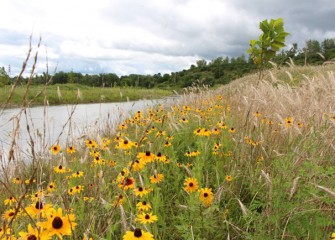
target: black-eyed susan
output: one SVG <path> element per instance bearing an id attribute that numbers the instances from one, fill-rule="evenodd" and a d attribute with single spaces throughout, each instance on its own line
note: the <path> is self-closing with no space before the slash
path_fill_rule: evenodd
<path id="1" fill-rule="evenodd" d="M 155 160 L 157 160 L 163 162 L 166 160 L 166 155 L 165 155 L 160 152 L 158 152 L 155 156 Z"/>
<path id="2" fill-rule="evenodd" d="M 47 212 L 47 221 L 37 223 L 38 226 L 40 226 L 47 231 L 49 236 L 53 236 L 56 235 L 59 239 L 63 239 L 63 236 L 71 236 L 73 231 L 77 224 L 77 223 L 74 222 L 75 218 L 74 214 L 63 215 L 62 210 L 62 208 L 58 208 L 57 210 L 53 209 L 49 209 Z"/>
<path id="3" fill-rule="evenodd" d="M 219 128 L 215 128 L 212 130 L 212 134 L 215 135 L 219 135 L 221 132 Z"/>
<path id="4" fill-rule="evenodd" d="M 47 240 L 51 239 L 51 236 L 48 235 L 48 232 L 44 231 L 42 230 L 44 229 L 34 228 L 30 225 L 32 224 L 28 224 L 27 231 L 28 232 L 21 231 L 20 233 L 19 231 L 20 239 L 23 240 L 33 240 L 37 239 L 42 240 Z"/>
<path id="5" fill-rule="evenodd" d="M 23 182 L 28 185 L 36 182 L 36 179 L 33 179 L 29 178 L 31 179 L 27 179 Z"/>
<path id="6" fill-rule="evenodd" d="M 116 144 L 116 148 L 125 150 L 129 150 L 130 149 L 134 146 L 135 146 L 134 142 L 131 141 L 127 139 L 120 139 L 117 145 Z"/>
<path id="7" fill-rule="evenodd" d="M 61 150 L 61 148 L 59 144 L 54 144 L 56 145 L 51 146 L 50 151 L 51 149 L 52 154 L 57 155 Z"/>
<path id="8" fill-rule="evenodd" d="M 78 178 L 84 176 L 84 172 L 82 171 L 78 171 L 72 174 L 73 179 L 74 178 Z"/>
<path id="9" fill-rule="evenodd" d="M 144 196 L 150 193 L 153 189 L 151 188 L 137 187 L 138 188 L 134 189 L 134 192 L 135 196 L 143 197 Z"/>
<path id="10" fill-rule="evenodd" d="M 41 200 L 37 200 L 37 201 L 32 203 L 32 204 L 25 208 L 25 211 L 30 215 L 33 217 L 43 217 L 45 212 L 47 211 L 53 206 L 50 204 L 46 204 Z"/>
<path id="11" fill-rule="evenodd" d="M 152 208 L 150 203 L 149 203 L 145 201 L 141 201 L 136 204 L 137 209 L 139 212 L 144 211 L 148 211 Z"/>
<path id="12" fill-rule="evenodd" d="M 168 141 L 167 140 L 164 144 L 164 147 L 168 147 L 172 146 L 172 143 Z"/>
<path id="13" fill-rule="evenodd" d="M 19 212 L 15 212 L 17 211 L 13 208 L 14 209 L 10 209 L 5 211 L 2 216 L 4 217 L 2 218 L 8 221 L 8 222 L 12 220 L 13 218 L 18 216 L 19 214 Z"/>
<path id="14" fill-rule="evenodd" d="M 66 167 L 65 167 L 61 165 L 54 167 L 54 171 L 57 173 L 65 173 L 67 171 Z"/>
<path id="15" fill-rule="evenodd" d="M 125 179 L 124 177 L 118 185 L 119 188 L 122 189 L 126 190 L 130 189 L 134 189 L 135 185 L 134 186 L 135 182 L 135 179 L 131 177 L 125 177 Z"/>
<path id="16" fill-rule="evenodd" d="M 129 162 L 129 164 L 128 165 L 132 167 L 133 170 L 137 172 L 141 171 L 145 166 L 146 165 L 141 159 L 137 159 L 133 162 L 134 161 Z"/>
<path id="17" fill-rule="evenodd" d="M 186 178 L 184 182 L 185 188 L 184 186 L 184 190 L 188 192 L 189 193 L 195 192 L 198 188 L 198 183 L 197 179 L 193 178 Z"/>
<path id="18" fill-rule="evenodd" d="M 138 158 L 144 162 L 144 163 L 148 163 L 152 162 L 155 158 L 155 154 L 154 154 L 149 151 L 145 151 L 147 152 L 139 152 L 137 156 L 137 158 Z"/>
<path id="19" fill-rule="evenodd" d="M 66 148 L 66 152 L 70 154 L 74 154 L 76 152 L 76 148 L 72 145 L 73 146 L 69 146 Z"/>
<path id="20" fill-rule="evenodd" d="M 43 190 L 39 190 L 39 191 L 32 194 L 31 197 L 31 201 L 34 202 L 41 200 L 43 198 L 44 194 Z"/>
<path id="21" fill-rule="evenodd" d="M 331 236 L 331 240 L 335 240 L 335 232 L 333 232 Z"/>
<path id="22" fill-rule="evenodd" d="M 153 215 L 152 213 L 148 213 L 142 212 L 137 215 L 136 221 L 138 221 L 143 224 L 152 223 L 158 220 L 158 219 L 157 215 Z"/>
<path id="23" fill-rule="evenodd" d="M 188 123 L 189 121 L 189 120 L 185 118 L 183 118 L 179 119 L 179 122 L 182 123 Z"/>
<path id="24" fill-rule="evenodd" d="M 85 143 L 88 148 L 93 149 L 98 147 L 98 145 L 96 141 L 94 140 L 88 139 L 84 141 L 86 142 Z"/>
<path id="25" fill-rule="evenodd" d="M 228 132 L 233 133 L 237 132 L 236 131 L 236 128 L 232 127 L 229 129 L 228 128 Z"/>
<path id="26" fill-rule="evenodd" d="M 234 178 L 230 175 L 226 175 L 225 178 L 226 182 L 231 182 L 233 179 Z"/>
<path id="27" fill-rule="evenodd" d="M 112 204 L 114 206 L 118 206 L 123 205 L 124 201 L 125 201 L 125 197 L 121 194 L 120 194 L 116 196 L 115 195 L 114 200 Z"/>
<path id="28" fill-rule="evenodd" d="M 10 197 L 4 200 L 4 205 L 12 205 L 12 204 L 17 202 L 16 198 L 14 196 L 10 196 Z"/>
<path id="29" fill-rule="evenodd" d="M 200 192 L 199 199 L 200 202 L 207 206 L 211 205 L 212 202 L 214 198 L 213 193 L 211 189 L 212 188 L 202 188 L 198 191 Z"/>
<path id="30" fill-rule="evenodd" d="M 300 121 L 298 121 L 297 124 L 298 128 L 303 128 L 304 127 L 304 123 Z"/>
<path id="31" fill-rule="evenodd" d="M 292 117 L 289 117 L 285 118 L 285 124 L 286 128 L 291 128 L 293 125 L 293 118 Z"/>
<path id="32" fill-rule="evenodd" d="M 16 177 L 12 179 L 12 182 L 16 184 L 21 184 L 22 182 L 22 180 L 18 177 Z"/>
<path id="33" fill-rule="evenodd" d="M 156 184 L 161 182 L 162 180 L 163 182 L 164 176 L 163 174 L 155 174 L 151 176 L 150 175 L 150 179 L 149 177 L 151 183 Z"/>
<path id="34" fill-rule="evenodd" d="M 123 240 L 154 240 L 154 238 L 152 234 L 148 232 L 144 231 L 139 228 L 137 228 L 133 231 L 126 231 L 125 235 L 123 236 Z"/>

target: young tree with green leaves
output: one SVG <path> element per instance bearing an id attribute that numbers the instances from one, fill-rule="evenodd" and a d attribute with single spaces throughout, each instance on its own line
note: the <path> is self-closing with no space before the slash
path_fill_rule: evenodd
<path id="1" fill-rule="evenodd" d="M 276 56 L 276 52 L 280 50 L 281 48 L 285 46 L 285 38 L 290 34 L 284 31 L 284 23 L 282 17 L 277 19 L 271 19 L 270 21 L 266 20 L 262 21 L 259 26 L 263 33 L 259 36 L 259 40 L 250 40 L 250 48 L 246 51 L 249 53 L 255 64 L 259 65 L 259 79 L 263 79 L 263 71 L 265 66 L 272 58 Z"/>

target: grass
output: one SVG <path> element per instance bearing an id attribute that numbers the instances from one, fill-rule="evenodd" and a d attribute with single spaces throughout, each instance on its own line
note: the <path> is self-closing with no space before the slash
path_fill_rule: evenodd
<path id="1" fill-rule="evenodd" d="M 159 89 L 146 89 L 130 87 L 119 87 L 109 88 L 91 87 L 78 84 L 58 84 L 54 85 L 50 85 L 46 87 L 42 85 L 30 85 L 27 97 L 28 101 L 34 99 L 32 103 L 34 106 L 39 105 L 44 105 L 46 99 L 49 105 L 51 105 L 85 103 L 112 102 L 132 101 L 142 99 L 156 99 L 172 95 L 172 91 Z M 28 86 L 23 85 L 16 88 L 10 102 L 10 106 L 20 106 L 23 100 L 24 94 Z M 0 89 L 0 103 L 5 103 L 11 90 L 11 86 L 6 86 Z M 38 97 L 34 98 L 38 93 Z"/>
<path id="2" fill-rule="evenodd" d="M 172 105 L 160 105 L 144 111 L 139 111 L 109 131 L 92 135 L 88 132 L 84 139 L 49 146 L 43 156 L 35 156 L 32 145 L 31 163 L 23 163 L 18 159 L 1 163 L 3 178 L 0 183 L 1 197 L 0 211 L 4 213 L 1 225 L 7 231 L 7 237 L 18 237 L 20 232 L 27 232 L 27 226 L 31 224 L 30 233 L 37 235 L 42 233 L 32 232 L 33 227 L 52 234 L 57 232 L 66 239 L 135 239 L 134 235 L 144 234 L 142 239 L 151 239 L 150 234 L 156 239 L 330 239 L 335 227 L 335 179 L 334 140 L 335 126 L 335 85 L 334 66 L 318 67 L 291 67 L 268 71 L 263 81 L 257 81 L 257 75 L 250 75 L 214 90 L 197 88 L 191 88 Z M 139 210 L 139 203 L 145 204 L 152 208 Z M 62 209 L 62 216 L 56 212 L 52 209 Z M 70 154 L 70 145 L 77 151 Z"/>

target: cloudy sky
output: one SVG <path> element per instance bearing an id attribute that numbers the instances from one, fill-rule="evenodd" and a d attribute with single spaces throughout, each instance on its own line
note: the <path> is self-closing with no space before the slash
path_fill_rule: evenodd
<path id="1" fill-rule="evenodd" d="M 32 35 L 33 54 L 37 49 L 38 38 L 42 38 L 36 71 L 40 73 L 45 72 L 47 62 L 49 67 L 49 72 L 62 71 L 73 71 L 91 74 L 96 73 L 115 73 L 120 76 L 135 73 L 142 74 L 169 73 L 187 69 L 199 59 L 211 60 L 221 56 L 227 56 L 232 57 L 244 54 L 249 45 L 249 40 L 257 38 L 260 33 L 259 22 L 265 19 L 283 17 L 286 31 L 292 33 L 287 39 L 288 46 L 295 42 L 302 48 L 306 40 L 311 39 L 322 40 L 335 37 L 335 0 L 173 0 L 35 0 L 0 0 L 0 66 L 11 67 L 11 75 L 18 73 L 26 56 L 29 46 L 29 36 Z"/>

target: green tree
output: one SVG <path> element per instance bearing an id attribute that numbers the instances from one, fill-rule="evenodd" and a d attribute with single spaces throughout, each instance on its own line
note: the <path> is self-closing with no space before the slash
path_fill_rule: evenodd
<path id="1" fill-rule="evenodd" d="M 253 60 L 259 67 L 259 79 L 262 79 L 263 75 L 263 71 L 265 66 L 272 58 L 276 56 L 276 52 L 280 50 L 281 48 L 285 46 L 285 38 L 290 34 L 284 31 L 284 23 L 282 17 L 277 19 L 271 19 L 270 21 L 266 20 L 260 22 L 259 26 L 263 33 L 260 35 L 258 40 L 250 40 L 250 47 L 247 51 L 250 55 Z"/>
<path id="2" fill-rule="evenodd" d="M 4 87 L 2 86 L 7 85 L 10 83 L 10 80 L 9 76 L 6 71 L 4 67 L 0 67 L 0 87 Z"/>

